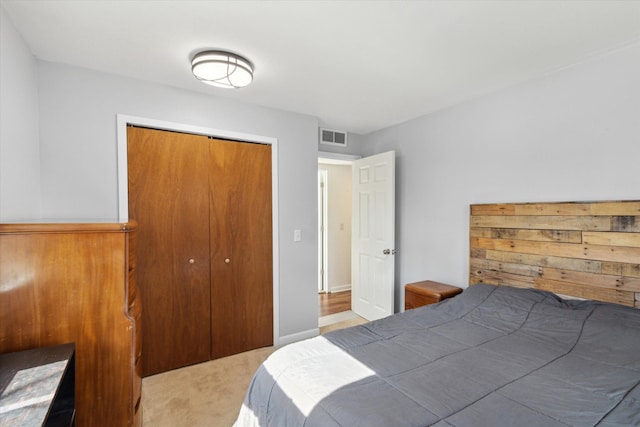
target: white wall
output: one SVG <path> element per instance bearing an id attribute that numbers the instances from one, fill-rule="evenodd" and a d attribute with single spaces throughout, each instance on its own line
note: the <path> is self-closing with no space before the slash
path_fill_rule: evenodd
<path id="1" fill-rule="evenodd" d="M 476 203 L 535 201 L 563 201 L 640 199 L 640 43 L 593 59 L 540 79 L 443 111 L 365 136 L 368 154 L 397 149 L 396 311 L 403 305 L 403 285 L 417 280 L 432 279 L 463 286 L 468 283 L 468 226 L 469 204 Z"/>
<path id="2" fill-rule="evenodd" d="M 351 165 L 335 165 L 321 164 L 319 169 L 327 170 L 328 174 L 327 181 L 328 214 L 327 223 L 328 245 L 328 273 L 327 282 L 328 291 L 332 292 L 351 289 L 351 237 L 352 205 L 351 190 L 352 184 Z"/>
<path id="3" fill-rule="evenodd" d="M 0 221 L 5 222 L 17 219 L 31 219 L 40 217 L 40 167 L 37 68 L 37 62 L 2 7 L 0 7 L 0 140 Z"/>
<path id="4" fill-rule="evenodd" d="M 197 126 L 271 137 L 278 139 L 279 197 L 279 270 L 280 276 L 279 337 L 303 335 L 317 331 L 317 295 L 316 282 L 317 224 L 315 191 L 317 163 L 317 118 L 232 102 L 205 95 L 156 84 L 54 63 L 39 62 L 41 155 L 42 159 L 42 215 L 48 218 L 117 219 L 116 114 L 122 114 Z M 293 243 L 293 229 L 302 229 L 303 241 Z"/>

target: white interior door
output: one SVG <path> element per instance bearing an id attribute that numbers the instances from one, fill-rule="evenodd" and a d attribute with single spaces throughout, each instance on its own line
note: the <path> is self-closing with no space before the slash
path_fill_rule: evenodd
<path id="1" fill-rule="evenodd" d="M 395 204 L 395 150 L 354 161 L 352 167 L 353 186 L 352 190 L 353 210 L 352 241 L 352 311 L 368 320 L 375 320 L 394 314 Z"/>

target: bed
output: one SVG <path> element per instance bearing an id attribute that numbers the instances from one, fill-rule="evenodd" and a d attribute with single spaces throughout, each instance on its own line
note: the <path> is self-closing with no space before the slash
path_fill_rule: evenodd
<path id="1" fill-rule="evenodd" d="M 470 285 L 462 294 L 437 304 L 422 307 L 362 325 L 333 332 L 287 346 L 273 353 L 255 373 L 235 426 L 536 426 L 640 426 L 640 206 L 638 201 L 574 203 L 472 205 L 470 223 Z M 581 297 L 586 300 L 569 299 L 565 295 Z"/>

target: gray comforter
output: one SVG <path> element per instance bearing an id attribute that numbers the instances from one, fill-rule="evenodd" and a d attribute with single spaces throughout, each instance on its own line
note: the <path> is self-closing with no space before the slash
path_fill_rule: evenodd
<path id="1" fill-rule="evenodd" d="M 470 287 L 457 297 L 359 326 L 337 331 L 285 347 L 275 352 L 256 372 L 237 421 L 236 426 L 493 426 L 640 426 L 640 310 L 599 302 L 563 300 L 547 292 L 478 284 Z"/>

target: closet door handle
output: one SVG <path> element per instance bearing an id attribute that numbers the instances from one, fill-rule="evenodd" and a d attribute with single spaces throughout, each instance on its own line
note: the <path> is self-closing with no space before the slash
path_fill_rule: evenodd
<path id="1" fill-rule="evenodd" d="M 187 261 L 191 264 L 195 264 L 195 259 L 191 258 Z"/>
<path id="2" fill-rule="evenodd" d="M 228 258 L 227 258 L 223 261 L 227 264 L 228 264 L 232 261 Z"/>

